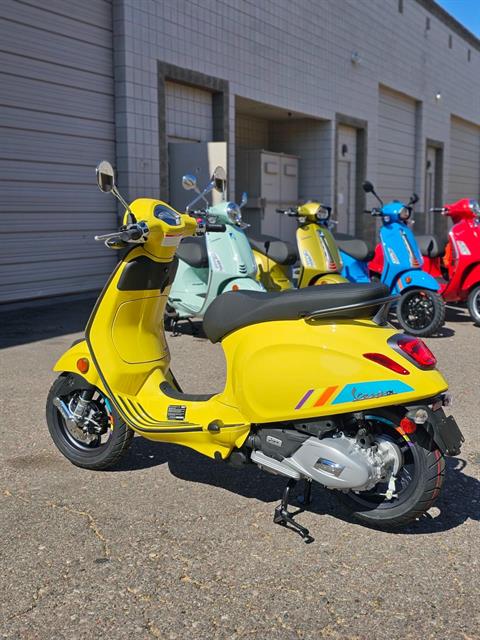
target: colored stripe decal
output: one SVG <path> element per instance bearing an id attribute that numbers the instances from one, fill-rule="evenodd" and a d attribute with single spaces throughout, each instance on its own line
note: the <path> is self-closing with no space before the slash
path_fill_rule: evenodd
<path id="1" fill-rule="evenodd" d="M 323 406 L 331 397 L 338 387 L 338 384 L 337 386 L 327 387 L 320 396 L 313 406 L 316 407 Z"/>
<path id="2" fill-rule="evenodd" d="M 314 390 L 315 389 L 309 389 L 305 394 L 295 408 L 295 410 L 297 410 L 301 408 L 312 394 Z"/>
<path id="3" fill-rule="evenodd" d="M 332 404 L 337 404 L 371 400 L 413 391 L 413 388 L 404 382 L 395 380 L 385 381 L 380 381 L 364 382 L 349 384 L 346 385 L 335 399 Z"/>

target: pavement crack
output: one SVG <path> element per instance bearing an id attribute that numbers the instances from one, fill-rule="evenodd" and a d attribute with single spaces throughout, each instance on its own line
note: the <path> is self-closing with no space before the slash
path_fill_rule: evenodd
<path id="1" fill-rule="evenodd" d="M 39 602 L 47 593 L 48 585 L 45 585 L 37 588 L 33 597 L 33 602 L 27 607 L 21 610 L 6 617 L 7 622 L 21 617 L 29 613 L 34 610 L 37 606 Z"/>
<path id="2" fill-rule="evenodd" d="M 67 513 L 82 517 L 86 520 L 88 527 L 93 533 L 102 546 L 104 558 L 108 560 L 110 559 L 110 548 L 107 538 L 102 533 L 93 516 L 87 511 L 74 508 L 67 505 L 58 504 L 52 501 L 44 501 L 43 506 L 55 509 L 59 509 L 64 511 Z M 28 504 L 32 504 L 36 502 L 31 499 L 28 499 L 22 496 L 16 495 L 7 489 L 3 492 L 5 496 L 14 498 Z"/>

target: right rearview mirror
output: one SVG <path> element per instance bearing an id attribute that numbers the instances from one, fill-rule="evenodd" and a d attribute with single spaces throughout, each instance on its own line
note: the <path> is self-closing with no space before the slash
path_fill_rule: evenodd
<path id="1" fill-rule="evenodd" d="M 369 181 L 367 180 L 362 183 L 362 187 L 365 193 L 370 193 L 374 192 L 374 187 L 372 183 Z"/>
<path id="2" fill-rule="evenodd" d="M 187 174 L 182 177 L 182 185 L 185 190 L 189 190 L 196 189 L 197 185 L 197 181 L 195 176 L 191 174 Z"/>
<path id="3" fill-rule="evenodd" d="M 214 186 L 215 190 L 221 193 L 224 193 L 226 189 L 226 180 L 227 178 L 225 169 L 221 166 L 217 166 L 214 171 L 212 177 L 212 181 L 214 182 Z"/>
<path id="4" fill-rule="evenodd" d="M 107 161 L 101 161 L 96 168 L 96 172 L 97 182 L 98 186 L 102 192 L 110 192 L 115 186 L 115 180 L 114 171 L 112 165 Z"/>

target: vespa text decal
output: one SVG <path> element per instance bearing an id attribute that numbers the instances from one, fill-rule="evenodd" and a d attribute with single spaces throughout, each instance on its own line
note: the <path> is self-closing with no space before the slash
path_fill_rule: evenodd
<path id="1" fill-rule="evenodd" d="M 332 400 L 339 387 L 334 386 L 318 389 L 310 389 L 305 392 L 295 407 L 295 409 L 321 407 L 327 404 L 339 404 L 365 401 L 413 391 L 412 387 L 400 381 L 390 380 L 392 381 L 381 381 L 357 383 L 348 384 L 344 387 L 333 401 Z"/>
<path id="2" fill-rule="evenodd" d="M 358 383 L 349 384 L 344 387 L 332 404 L 338 404 L 350 402 L 356 402 L 370 400 L 413 391 L 413 388 L 405 383 L 400 381 L 390 380 L 392 381 L 381 381 Z"/>

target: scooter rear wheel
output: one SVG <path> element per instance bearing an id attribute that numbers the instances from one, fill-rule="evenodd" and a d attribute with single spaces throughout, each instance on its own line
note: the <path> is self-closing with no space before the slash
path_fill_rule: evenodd
<path id="1" fill-rule="evenodd" d="M 442 454 L 426 431 L 419 426 L 416 432 L 405 437 L 398 429 L 401 416 L 392 410 L 376 410 L 369 413 L 366 417 L 372 429 L 381 436 L 391 439 L 402 450 L 403 464 L 397 475 L 396 486 L 396 496 L 389 499 L 385 495 L 387 487 L 386 483 L 379 483 L 369 491 L 341 493 L 337 494 L 353 517 L 372 527 L 388 530 L 401 528 L 424 515 L 434 503 L 440 492 L 443 483 L 445 471 L 445 462 Z"/>
<path id="2" fill-rule="evenodd" d="M 107 398 L 97 389 L 91 386 L 79 375 L 69 373 L 61 375 L 53 384 L 48 395 L 46 406 L 46 416 L 49 431 L 55 445 L 64 456 L 75 465 L 86 469 L 97 470 L 106 469 L 115 465 L 129 447 L 134 436 L 134 432 L 124 422 Z M 89 402 L 89 412 L 91 409 L 92 424 L 99 425 L 94 429 L 84 430 L 79 426 L 68 423 L 58 405 L 59 399 L 65 407 L 74 410 L 80 394 L 86 390 L 93 391 L 92 398 Z"/>
<path id="3" fill-rule="evenodd" d="M 471 317 L 475 324 L 480 325 L 480 285 L 472 290 L 469 295 L 467 301 L 469 313 Z"/>
<path id="4" fill-rule="evenodd" d="M 435 334 L 443 325 L 445 321 L 445 305 L 443 300 L 438 293 L 425 289 L 411 289 L 402 294 L 397 306 L 396 311 L 397 319 L 403 330 L 411 335 L 425 337 Z"/>

